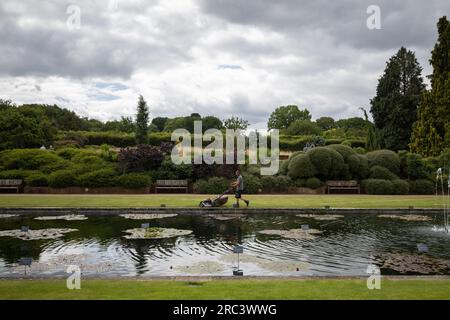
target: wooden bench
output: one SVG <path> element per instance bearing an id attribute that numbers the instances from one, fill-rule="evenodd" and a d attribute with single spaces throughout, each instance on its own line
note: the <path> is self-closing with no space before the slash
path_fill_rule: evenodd
<path id="1" fill-rule="evenodd" d="M 175 189 L 184 190 L 186 194 L 188 191 L 188 181 L 186 180 L 157 180 L 156 183 L 155 189 L 155 193 L 157 193 L 159 188 L 160 189 Z"/>
<path id="2" fill-rule="evenodd" d="M 17 194 L 18 193 L 23 183 L 24 182 L 20 179 L 0 179 L 0 189 L 16 189 Z"/>
<path id="3" fill-rule="evenodd" d="M 338 181 L 334 180 L 332 181 L 328 181 L 326 182 L 327 188 L 327 193 L 330 194 L 332 190 L 357 190 L 359 195 L 360 193 L 360 187 L 357 181 L 353 180 L 345 181 Z"/>

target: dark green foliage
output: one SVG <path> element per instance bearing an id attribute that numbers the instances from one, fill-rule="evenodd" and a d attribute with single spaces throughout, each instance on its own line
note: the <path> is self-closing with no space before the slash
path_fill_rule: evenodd
<path id="1" fill-rule="evenodd" d="M 307 188 L 316 189 L 322 187 L 323 185 L 322 181 L 317 178 L 313 177 L 312 178 L 308 178 L 306 181 L 306 186 Z"/>
<path id="2" fill-rule="evenodd" d="M 333 118 L 329 117 L 321 117 L 316 120 L 317 125 L 323 130 L 323 131 L 332 129 L 336 126 L 335 121 Z"/>
<path id="3" fill-rule="evenodd" d="M 163 131 L 166 123 L 168 119 L 167 117 L 155 117 L 157 118 L 153 118 L 151 122 L 151 125 L 154 125 L 157 129 L 159 131 Z"/>
<path id="4" fill-rule="evenodd" d="M 400 171 L 400 159 L 397 153 L 389 150 L 376 150 L 366 154 L 369 161 L 370 167 L 377 165 L 384 167 L 390 170 L 394 174 L 398 175 Z"/>
<path id="5" fill-rule="evenodd" d="M 294 186 L 299 188 L 306 187 L 306 179 L 296 179 L 294 182 Z"/>
<path id="6" fill-rule="evenodd" d="M 391 181 L 393 186 L 393 194 L 398 195 L 405 195 L 409 194 L 409 191 L 410 187 L 408 181 L 403 180 L 399 179 L 396 179 Z"/>
<path id="7" fill-rule="evenodd" d="M 136 129 L 136 124 L 134 123 L 132 118 L 122 116 L 120 120 L 108 121 L 103 125 L 102 126 L 102 131 L 113 131 L 118 132 L 133 133 Z"/>
<path id="8" fill-rule="evenodd" d="M 36 170 L 12 169 L 14 170 L 8 170 L 0 171 L 0 179 L 21 179 L 23 180 L 27 178 L 28 176 L 33 174 L 37 172 Z"/>
<path id="9" fill-rule="evenodd" d="M 19 169 L 38 170 L 47 166 L 52 167 L 64 166 L 64 160 L 55 153 L 51 151 L 46 150 L 34 149 L 13 149 L 11 150 L 6 150 L 0 153 L 0 167 L 7 170 L 10 169 Z"/>
<path id="10" fill-rule="evenodd" d="M 56 131 L 44 113 L 40 110 L 25 110 L 22 108 L 18 108 L 13 105 L 3 106 L 0 113 L 0 150 L 6 149 L 39 147 L 43 145 L 49 146 L 53 141 Z"/>
<path id="11" fill-rule="evenodd" d="M 314 122 L 312 122 L 309 120 L 295 120 L 295 121 L 291 123 L 287 129 L 285 131 L 286 134 L 291 135 L 320 135 L 322 132 L 321 128 Z"/>
<path id="12" fill-rule="evenodd" d="M 164 155 L 158 147 L 147 145 L 139 145 L 135 148 L 125 148 L 121 149 L 118 156 L 119 166 L 123 173 L 129 172 L 144 171 L 150 170 L 159 167 L 164 159 Z"/>
<path id="13" fill-rule="evenodd" d="M 116 171 L 110 168 L 102 169 L 82 174 L 76 178 L 76 185 L 83 187 L 109 187 L 114 186 L 114 179 L 117 175 Z"/>
<path id="14" fill-rule="evenodd" d="M 418 111 L 418 116 L 417 121 L 414 125 L 411 141 L 411 151 L 426 157 L 439 155 L 442 150 L 450 145 L 450 113 L 449 111 L 450 99 L 450 22 L 446 16 L 440 18 L 437 25 L 438 33 L 438 38 L 431 55 L 430 63 L 433 68 L 433 74 L 429 77 L 431 80 L 431 90 L 424 93 Z"/>
<path id="15" fill-rule="evenodd" d="M 370 178 L 372 179 L 376 179 L 393 180 L 398 179 L 398 176 L 393 173 L 387 169 L 387 168 L 376 165 L 374 166 L 372 166 L 370 170 Z"/>
<path id="16" fill-rule="evenodd" d="M 38 187 L 43 187 L 48 185 L 48 182 L 47 175 L 43 173 L 38 171 L 29 175 L 25 178 L 25 184 L 29 186 Z"/>
<path id="17" fill-rule="evenodd" d="M 124 174 L 119 176 L 114 179 L 114 185 L 120 187 L 131 189 L 135 189 L 142 188 L 149 186 L 151 182 L 151 178 L 148 174 L 138 173 L 131 173 L 127 174 Z"/>
<path id="18" fill-rule="evenodd" d="M 254 175 L 244 173 L 243 175 L 244 181 L 244 187 L 245 193 L 254 194 L 261 192 L 263 186 L 260 178 Z"/>
<path id="19" fill-rule="evenodd" d="M 414 52 L 408 50 L 402 47 L 388 62 L 383 75 L 380 79 L 377 88 L 377 94 L 371 101 L 371 112 L 374 118 L 375 126 L 381 137 L 381 142 L 382 146 L 388 149 L 395 150 L 407 149 L 410 141 L 412 124 L 417 120 L 417 108 L 419 104 L 421 95 L 425 87 L 421 74 L 422 69 L 417 61 Z"/>
<path id="20" fill-rule="evenodd" d="M 290 178 L 294 179 L 301 178 L 305 178 L 312 177 L 316 174 L 316 170 L 313 165 L 308 155 L 304 154 L 298 154 L 289 161 L 288 172 Z"/>
<path id="21" fill-rule="evenodd" d="M 281 175 L 277 176 L 264 176 L 261 178 L 262 188 L 264 191 L 269 192 L 282 192 L 286 191 L 290 188 L 289 187 L 293 186 L 293 182 L 288 176 L 284 175 Z"/>
<path id="22" fill-rule="evenodd" d="M 76 185 L 75 180 L 76 182 L 77 175 L 75 171 L 66 169 L 64 170 L 59 170 L 54 172 L 49 175 L 48 180 L 48 185 L 53 188 L 62 188 L 74 186 Z"/>
<path id="23" fill-rule="evenodd" d="M 435 184 L 432 182 L 428 180 L 422 179 L 418 179 L 420 180 L 411 180 L 409 181 L 410 191 L 411 194 L 422 194 L 426 195 L 435 194 Z"/>
<path id="24" fill-rule="evenodd" d="M 279 174 L 283 175 L 287 175 L 288 173 L 289 160 L 281 160 L 279 166 Z"/>
<path id="25" fill-rule="evenodd" d="M 362 154 L 357 154 L 357 156 L 359 159 L 359 164 L 358 168 L 356 172 L 356 177 L 360 179 L 363 179 L 368 177 L 370 173 L 369 164 L 369 162 L 367 156 Z"/>
<path id="26" fill-rule="evenodd" d="M 281 106 L 276 109 L 270 116 L 268 122 L 268 129 L 276 129 L 280 130 L 283 129 L 287 129 L 294 121 L 301 120 L 311 120 L 311 115 L 307 109 L 301 110 L 295 105 L 289 105 L 287 106 Z"/>
<path id="27" fill-rule="evenodd" d="M 386 195 L 393 194 L 394 190 L 393 189 L 393 184 L 390 180 L 376 179 L 368 179 L 362 181 L 362 186 L 366 192 L 366 193 L 371 194 Z"/>
<path id="28" fill-rule="evenodd" d="M 193 166 L 185 164 L 176 165 L 171 161 L 170 156 L 163 161 L 159 167 L 155 168 L 156 170 L 153 171 L 152 176 L 155 180 L 160 179 L 167 179 L 172 180 L 183 179 L 191 179 L 193 172 Z"/>
<path id="29" fill-rule="evenodd" d="M 224 120 L 223 124 L 226 129 L 241 130 L 243 131 L 247 129 L 249 125 L 249 122 L 243 118 L 235 117 L 234 116 L 230 118 Z"/>
<path id="30" fill-rule="evenodd" d="M 138 144 L 144 144 L 148 143 L 148 128 L 149 114 L 149 110 L 145 101 L 142 95 L 139 96 L 139 97 L 137 109 L 136 122 L 136 136 L 135 136 L 137 145 Z"/>
<path id="31" fill-rule="evenodd" d="M 194 191 L 198 193 L 209 194 L 213 194 L 217 195 L 222 193 L 229 188 L 230 181 L 224 178 L 220 177 L 213 177 L 207 180 L 203 179 L 198 180 L 194 185 Z"/>
<path id="32" fill-rule="evenodd" d="M 422 157 L 418 154 L 411 153 L 407 153 L 406 158 L 404 171 L 405 175 L 405 177 L 411 180 L 423 179 L 427 177 L 427 173 L 425 167 Z"/>
<path id="33" fill-rule="evenodd" d="M 331 148 L 327 147 L 317 147 L 309 150 L 306 154 L 315 169 L 315 173 L 316 175 L 325 179 L 336 178 L 338 177 L 344 166 L 344 160 L 342 156 L 335 150 Z M 300 177 L 309 177 L 307 176 L 297 176 Z"/>

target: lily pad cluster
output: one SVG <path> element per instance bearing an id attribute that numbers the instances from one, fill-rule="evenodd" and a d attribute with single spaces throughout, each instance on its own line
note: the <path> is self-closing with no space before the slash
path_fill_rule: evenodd
<path id="1" fill-rule="evenodd" d="M 345 217 L 342 215 L 324 214 L 298 214 L 297 217 L 306 218 L 312 218 L 316 220 L 323 221 L 327 221 L 336 220 Z"/>
<path id="2" fill-rule="evenodd" d="M 420 215 L 413 215 L 415 214 L 407 215 L 390 215 L 386 214 L 384 215 L 378 215 L 379 218 L 386 218 L 402 220 L 407 221 L 428 221 L 432 220 L 432 218 L 428 216 Z"/>
<path id="3" fill-rule="evenodd" d="M 177 214 L 169 214 L 151 213 L 130 213 L 126 214 L 122 214 L 118 216 L 128 219 L 137 220 L 144 220 L 157 219 L 168 218 L 177 216 Z"/>
<path id="4" fill-rule="evenodd" d="M 283 238 L 294 239 L 312 240 L 318 237 L 316 235 L 323 233 L 322 232 L 322 231 L 315 229 L 291 229 L 287 230 L 265 230 L 259 231 L 259 233 L 267 235 L 277 235 L 283 237 Z"/>
<path id="5" fill-rule="evenodd" d="M 188 235 L 192 233 L 192 230 L 188 230 L 168 228 L 161 228 L 154 227 L 150 228 L 139 228 L 129 229 L 124 231 L 127 235 L 122 236 L 127 239 L 160 239 Z"/>
<path id="6" fill-rule="evenodd" d="M 6 230 L 0 231 L 0 237 L 12 237 L 17 238 L 23 240 L 36 240 L 51 239 L 55 239 L 59 238 L 63 236 L 67 233 L 78 231 L 78 229 L 62 228 L 51 228 L 47 229 L 43 229 L 23 231 L 19 229 L 11 230 Z"/>
<path id="7" fill-rule="evenodd" d="M 33 219 L 37 220 L 57 220 L 76 221 L 86 220 L 89 218 L 84 215 L 78 215 L 73 214 L 69 215 L 63 215 L 45 216 L 40 216 Z"/>

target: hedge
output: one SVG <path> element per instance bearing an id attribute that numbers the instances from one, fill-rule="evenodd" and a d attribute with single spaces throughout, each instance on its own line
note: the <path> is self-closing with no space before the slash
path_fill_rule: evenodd
<path id="1" fill-rule="evenodd" d="M 366 193 L 370 194 L 383 195 L 393 194 L 393 184 L 392 182 L 388 180 L 378 179 L 367 179 L 362 181 L 362 186 L 366 192 Z"/>
<path id="2" fill-rule="evenodd" d="M 435 194 L 435 184 L 432 182 L 428 180 L 422 179 L 418 179 L 420 180 L 411 180 L 407 182 L 409 182 L 410 192 L 412 194 L 427 194 L 425 195 L 431 194 Z"/>
<path id="3" fill-rule="evenodd" d="M 393 151 L 389 150 L 376 150 L 366 154 L 369 161 L 370 167 L 377 165 L 384 167 L 390 170 L 394 174 L 398 175 L 400 171 L 400 159 L 398 154 Z"/>
<path id="4" fill-rule="evenodd" d="M 33 149 L 13 149 L 11 150 L 6 150 L 0 153 L 0 168 L 3 168 L 4 170 L 13 169 L 38 170 L 46 166 L 52 166 L 56 167 L 60 165 L 64 165 L 64 160 L 52 151 L 47 150 Z"/>
<path id="5" fill-rule="evenodd" d="M 142 188 L 149 186 L 151 182 L 151 179 L 149 175 L 140 173 L 127 173 L 129 174 L 124 174 L 119 176 L 114 179 L 114 185 L 120 187 L 131 189 L 135 189 Z"/>
<path id="6" fill-rule="evenodd" d="M 289 161 L 288 171 L 289 177 L 293 179 L 300 178 L 305 178 L 312 177 L 316 174 L 316 170 L 309 157 L 307 154 L 298 154 Z"/>
<path id="7" fill-rule="evenodd" d="M 317 178 L 313 177 L 312 178 L 308 178 L 306 181 L 306 187 L 313 189 L 315 189 L 319 188 L 324 185 L 323 184 L 322 181 Z"/>
<path id="8" fill-rule="evenodd" d="M 75 171 L 73 170 L 66 169 L 64 170 L 59 170 L 54 172 L 49 175 L 48 180 L 48 185 L 51 187 L 56 188 L 60 188 L 71 187 L 76 185 L 75 182 L 77 175 Z"/>
<path id="9" fill-rule="evenodd" d="M 194 183 L 194 191 L 198 193 L 211 194 L 220 194 L 222 193 L 229 188 L 230 181 L 224 178 L 220 177 L 212 177 L 212 178 L 205 180 L 207 179 L 201 179 Z"/>
<path id="10" fill-rule="evenodd" d="M 338 152 L 331 148 L 327 147 L 317 147 L 312 149 L 311 149 L 306 153 L 315 170 L 317 175 L 322 177 L 326 179 L 329 178 L 337 178 L 339 174 L 342 170 L 344 166 L 344 160 L 342 156 Z M 308 177 L 307 175 L 297 177 Z"/>
<path id="11" fill-rule="evenodd" d="M 114 186 L 114 180 L 117 174 L 113 169 L 109 168 L 104 168 L 106 169 L 102 169 L 82 174 L 76 178 L 76 185 L 83 187 L 109 187 Z"/>
<path id="12" fill-rule="evenodd" d="M 29 175 L 25 178 L 25 184 L 29 186 L 39 187 L 43 187 L 48 186 L 48 180 L 47 175 L 43 173 L 38 171 L 39 172 L 35 172 Z"/>
<path id="13" fill-rule="evenodd" d="M 393 194 L 398 195 L 404 195 L 409 194 L 410 187 L 408 182 L 404 180 L 398 179 L 396 179 L 391 181 L 393 186 Z"/>
<path id="14" fill-rule="evenodd" d="M 377 179 L 392 180 L 399 179 L 399 177 L 387 169 L 387 168 L 376 165 L 370 169 L 370 178 L 373 179 Z"/>
<path id="15" fill-rule="evenodd" d="M 261 179 L 262 189 L 267 192 L 282 192 L 288 190 L 289 187 L 293 185 L 293 181 L 287 176 L 283 175 L 278 175 L 280 176 L 263 176 Z"/>
<path id="16" fill-rule="evenodd" d="M 27 170 L 19 169 L 15 169 L 13 170 L 9 170 L 1 171 L 0 174 L 0 179 L 21 179 L 23 180 L 27 178 L 28 176 L 37 172 L 36 170 Z"/>
<path id="17" fill-rule="evenodd" d="M 245 174 L 242 174 L 244 181 L 244 189 L 245 193 L 253 194 L 260 193 L 262 190 L 263 186 L 260 178 L 254 175 L 243 173 Z"/>

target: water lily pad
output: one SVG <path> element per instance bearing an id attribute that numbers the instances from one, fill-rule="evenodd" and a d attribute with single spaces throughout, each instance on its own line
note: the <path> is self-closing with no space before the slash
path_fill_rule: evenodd
<path id="1" fill-rule="evenodd" d="M 16 214 L 0 214 L 0 219 L 4 219 L 17 217 L 20 215 Z"/>
<path id="2" fill-rule="evenodd" d="M 66 233 L 78 231 L 78 229 L 60 228 L 51 228 L 47 229 L 29 230 L 26 232 L 24 232 L 19 229 L 11 230 L 6 230 L 0 231 L 0 237 L 12 237 L 17 238 L 23 240 L 31 240 L 52 239 L 56 239 L 62 237 Z"/>
<path id="3" fill-rule="evenodd" d="M 168 228 L 136 228 L 132 229 L 124 230 L 124 232 L 129 234 L 122 237 L 129 239 L 157 239 L 168 238 L 186 235 L 191 234 L 193 230 L 187 230 Z"/>
<path id="4" fill-rule="evenodd" d="M 173 217 L 177 216 L 177 214 L 169 214 L 149 213 L 131 213 L 127 214 L 122 214 L 118 216 L 128 219 L 139 220 L 159 219 Z"/>
<path id="5" fill-rule="evenodd" d="M 295 239 L 300 239 L 311 240 L 315 239 L 317 234 L 321 234 L 323 232 L 316 229 L 306 229 L 308 230 L 300 229 L 291 229 L 289 230 L 265 230 L 259 231 L 259 233 L 267 235 L 276 235 L 280 236 L 284 238 Z"/>
<path id="6" fill-rule="evenodd" d="M 450 270 L 450 260 L 439 259 L 431 257 L 425 254 L 397 253 L 386 253 L 376 258 L 381 263 L 381 268 L 391 269 L 401 273 L 430 274 L 439 274 L 446 273 L 446 271 Z"/>
<path id="7" fill-rule="evenodd" d="M 236 219 L 239 219 L 246 216 L 242 214 L 209 214 L 207 216 L 217 220 L 224 221 Z"/>
<path id="8" fill-rule="evenodd" d="M 175 271 L 184 273 L 193 274 L 214 274 L 219 273 L 224 271 L 224 265 L 214 261 L 202 261 L 193 265 L 179 266 L 175 266 L 174 269 Z"/>
<path id="9" fill-rule="evenodd" d="M 379 218 L 386 218 L 403 220 L 408 221 L 428 221 L 432 220 L 432 218 L 428 216 L 420 215 L 413 215 L 415 214 L 407 215 L 390 215 L 384 214 L 386 215 L 378 215 Z"/>
<path id="10" fill-rule="evenodd" d="M 36 220 L 57 220 L 76 221 L 86 220 L 89 218 L 84 215 L 77 215 L 71 214 L 73 215 L 62 215 L 46 216 L 42 216 L 34 218 Z"/>
<path id="11" fill-rule="evenodd" d="M 305 262 L 301 261 L 295 261 L 287 260 L 275 261 L 258 257 L 253 255 L 247 254 L 241 254 L 239 258 L 241 263 L 251 263 L 256 265 L 266 270 L 276 272 L 290 272 L 301 271 L 307 271 L 309 268 L 309 264 Z M 236 254 L 227 254 L 221 256 L 220 259 L 221 260 L 228 263 L 236 263 L 237 259 Z"/>
<path id="12" fill-rule="evenodd" d="M 316 220 L 323 221 L 327 221 L 336 220 L 345 217 L 342 215 L 324 214 L 298 214 L 297 217 L 308 218 L 312 218 Z"/>

